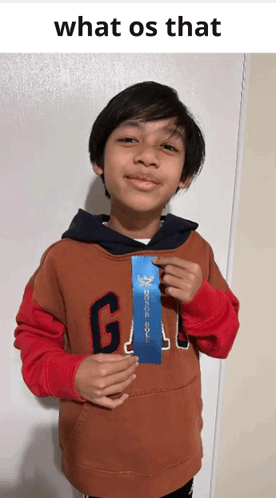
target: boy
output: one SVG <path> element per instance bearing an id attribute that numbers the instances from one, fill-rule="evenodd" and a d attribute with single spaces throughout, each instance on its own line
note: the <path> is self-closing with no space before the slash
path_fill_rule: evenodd
<path id="1" fill-rule="evenodd" d="M 154 82 L 144 82 L 130 87 L 113 98 L 96 119 L 89 139 L 89 150 L 94 172 L 102 178 L 111 206 L 110 215 L 92 215 L 80 209 L 60 241 L 54 243 L 43 254 L 40 266 L 28 282 L 18 314 L 14 346 L 21 350 L 23 379 L 36 396 L 54 396 L 60 398 L 59 436 L 62 453 L 62 468 L 69 481 L 81 492 L 93 497 L 116 498 L 151 498 L 167 496 L 192 497 L 193 476 L 201 469 L 202 449 L 201 437 L 202 413 L 199 350 L 215 358 L 227 358 L 239 327 L 238 315 L 239 303 L 219 271 L 211 246 L 197 231 L 198 224 L 171 214 L 160 216 L 164 207 L 179 189 L 187 189 L 202 166 L 205 152 L 204 139 L 198 126 L 173 89 Z M 133 353 L 140 359 L 139 368 Z"/>

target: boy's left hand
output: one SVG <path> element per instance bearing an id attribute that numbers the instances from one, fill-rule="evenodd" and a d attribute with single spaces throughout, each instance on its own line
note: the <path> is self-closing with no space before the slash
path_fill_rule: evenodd
<path id="1" fill-rule="evenodd" d="M 183 303 L 191 301 L 200 288 L 203 282 L 203 277 L 201 267 L 196 263 L 176 257 L 159 257 L 152 259 L 152 262 L 158 266 L 162 267 L 164 269 L 164 273 L 162 276 L 161 283 L 165 284 L 165 293 L 177 299 Z"/>

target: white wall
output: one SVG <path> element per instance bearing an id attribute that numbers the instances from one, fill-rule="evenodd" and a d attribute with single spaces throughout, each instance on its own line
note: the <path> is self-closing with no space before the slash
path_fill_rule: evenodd
<path id="1" fill-rule="evenodd" d="M 251 58 L 243 160 L 240 205 L 236 239 L 236 248 L 232 290 L 240 297 L 240 331 L 226 366 L 216 485 L 216 498 L 257 498 L 261 497 L 276 498 L 276 398 L 275 394 L 276 364 L 275 286 L 276 276 L 276 226 L 275 222 L 276 204 L 276 127 L 275 123 L 276 109 L 276 54 L 253 54 Z"/>
<path id="2" fill-rule="evenodd" d="M 109 212 L 109 202 L 104 198 L 101 180 L 93 175 L 87 152 L 89 132 L 94 119 L 109 99 L 126 86 L 141 81 L 152 79 L 171 85 L 179 91 L 180 98 L 190 107 L 205 132 L 207 147 L 207 158 L 202 173 L 186 195 L 180 195 L 170 203 L 170 210 L 174 213 L 199 222 L 198 232 L 212 244 L 218 265 L 226 279 L 230 236 L 232 225 L 232 209 L 235 177 L 243 62 L 243 54 L 43 54 L 1 54 L 0 59 L 1 90 L 0 94 L 1 162 L 1 292 L 2 343 L 0 364 L 2 384 L 1 425 L 1 445 L 4 449 L 1 467 L 3 474 L 0 486 L 0 497 L 37 498 L 39 489 L 40 496 L 67 498 L 79 496 L 66 481 L 60 470 L 60 452 L 57 440 L 58 400 L 50 398 L 40 399 L 32 395 L 22 380 L 20 354 L 13 347 L 13 332 L 16 325 L 15 319 L 26 283 L 37 267 L 43 252 L 50 244 L 59 239 L 80 206 L 92 212 Z M 209 498 L 212 466 L 220 365 L 220 361 L 202 356 L 201 363 L 203 380 L 204 422 L 203 438 L 205 454 L 203 467 L 196 479 L 195 498 Z"/>

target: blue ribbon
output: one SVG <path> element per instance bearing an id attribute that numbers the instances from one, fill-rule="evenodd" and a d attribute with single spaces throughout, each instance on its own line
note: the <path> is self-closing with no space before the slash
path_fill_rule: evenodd
<path id="1" fill-rule="evenodd" d="M 159 268 L 151 262 L 155 256 L 131 256 L 132 268 L 132 280 L 133 302 L 133 324 L 134 346 L 134 355 L 139 356 L 139 363 L 161 364 L 162 360 L 162 326 L 161 297 L 159 286 L 160 285 L 159 274 Z"/>

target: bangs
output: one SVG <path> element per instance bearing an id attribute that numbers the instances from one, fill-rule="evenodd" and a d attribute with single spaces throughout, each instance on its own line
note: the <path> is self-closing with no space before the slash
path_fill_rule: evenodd
<path id="1" fill-rule="evenodd" d="M 147 95 L 138 95 L 131 98 L 128 102 L 124 102 L 121 106 L 119 116 L 117 113 L 115 127 L 119 126 L 122 122 L 127 121 L 147 122 L 164 120 L 167 119 L 174 118 L 176 126 L 185 128 L 186 121 L 185 118 L 187 111 L 183 104 L 172 99 L 167 95 L 163 96 L 157 95 L 154 96 L 146 94 Z"/>

